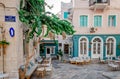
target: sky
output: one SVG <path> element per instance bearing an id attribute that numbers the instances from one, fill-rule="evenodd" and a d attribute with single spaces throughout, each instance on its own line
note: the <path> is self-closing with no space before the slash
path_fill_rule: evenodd
<path id="1" fill-rule="evenodd" d="M 53 8 L 51 9 L 46 8 L 46 11 L 49 11 L 55 14 L 56 14 L 61 11 L 61 2 L 69 3 L 71 0 L 45 0 L 48 5 L 52 6 L 53 4 Z"/>

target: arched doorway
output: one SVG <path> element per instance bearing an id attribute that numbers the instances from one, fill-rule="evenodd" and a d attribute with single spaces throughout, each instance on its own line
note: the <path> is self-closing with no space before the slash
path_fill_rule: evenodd
<path id="1" fill-rule="evenodd" d="M 103 58 L 103 42 L 102 38 L 98 37 L 94 37 L 92 40 L 92 48 L 91 53 L 92 51 L 92 56 L 90 57 L 95 58 Z"/>

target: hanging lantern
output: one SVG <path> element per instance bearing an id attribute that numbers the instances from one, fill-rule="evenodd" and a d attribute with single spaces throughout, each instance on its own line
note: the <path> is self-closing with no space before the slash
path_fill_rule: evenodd
<path id="1" fill-rule="evenodd" d="M 55 38 L 54 34 L 50 31 L 48 35 L 50 39 L 54 39 Z"/>
<path id="2" fill-rule="evenodd" d="M 62 32 L 62 35 L 63 39 L 66 39 L 66 33 L 64 32 Z"/>

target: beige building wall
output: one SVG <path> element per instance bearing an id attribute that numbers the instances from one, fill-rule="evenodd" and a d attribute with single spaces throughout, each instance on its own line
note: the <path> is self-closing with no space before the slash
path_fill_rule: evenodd
<path id="1" fill-rule="evenodd" d="M 20 25 L 18 14 L 18 4 L 19 6 L 18 2 L 20 1 L 16 0 L 1 0 L 0 3 L 0 23 L 1 21 L 4 25 L 3 28 L 5 31 L 5 37 L 6 41 L 10 42 L 10 46 L 9 44 L 5 49 L 6 54 L 4 56 L 4 72 L 9 73 L 9 77 L 14 78 L 18 78 L 18 70 L 19 66 L 23 63 L 23 35 L 22 30 L 23 30 L 21 26 Z M 5 22 L 5 16 L 15 16 L 16 18 L 16 22 Z M 13 27 L 15 31 L 15 36 L 13 37 L 10 36 L 9 31 L 9 30 L 12 26 Z M 3 55 L 1 55 L 1 59 L 2 63 L 0 63 L 1 64 L 3 65 Z M 3 72 L 3 69 L 1 65 L 1 70 L 0 72 Z M 3 51 L 0 52 L 3 53 Z"/>
<path id="2" fill-rule="evenodd" d="M 8 79 L 12 79 L 14 78 L 19 79 L 18 73 L 18 69 L 20 66 L 21 65 L 25 64 L 25 57 L 23 53 L 23 37 L 24 39 L 23 32 L 23 26 L 21 22 L 19 21 L 19 17 L 18 13 L 20 0 L 0 0 L 0 23 L 3 23 L 4 24 L 3 28 L 5 31 L 5 37 L 6 41 L 10 42 L 10 46 L 9 44 L 6 49 L 4 50 L 6 50 L 6 54 L 4 56 L 4 71 L 7 73 L 9 73 L 9 77 L 11 77 Z M 0 48 L 0 72 L 3 72 L 3 61 L 2 63 L 3 59 L 2 48 Z M 5 22 L 5 16 L 15 16 L 16 18 L 16 22 Z M 29 43 L 29 56 L 31 56 L 34 52 L 33 46 L 33 42 L 32 39 Z M 13 37 L 10 36 L 9 31 L 10 27 L 13 27 L 15 31 L 15 36 Z M 36 55 L 39 55 L 39 45 L 38 44 L 38 48 L 36 50 L 38 51 L 36 51 L 38 54 Z M 0 40 L 2 36 L 1 37 L 1 32 L 0 35 Z"/>
<path id="3" fill-rule="evenodd" d="M 62 14 L 61 19 L 64 19 L 64 12 L 70 12 L 70 11 L 72 8 L 72 3 L 70 2 L 71 3 L 67 3 L 61 2 L 61 16 Z"/>
<path id="4" fill-rule="evenodd" d="M 71 17 L 72 19 L 71 13 L 72 15 L 71 11 L 74 9 L 72 9 L 73 7 L 72 2 L 68 3 L 61 2 L 61 19 L 64 19 L 69 21 L 70 23 L 71 21 Z M 65 44 L 69 45 L 69 49 L 68 47 L 69 52 L 68 55 L 70 55 L 72 46 L 72 40 L 71 42 L 72 36 L 68 35 L 67 34 L 66 39 L 62 39 L 64 38 L 60 35 L 58 37 L 59 44 L 60 42 L 62 45 L 63 46 L 59 46 L 59 50 L 60 49 L 64 52 L 62 53 L 66 53 L 64 51 L 65 47 L 64 46 Z M 68 18 L 65 19 L 64 16 L 64 12 L 69 12 Z"/>
<path id="5" fill-rule="evenodd" d="M 110 7 L 108 4 L 107 8 L 106 8 L 103 10 L 97 10 L 95 11 L 90 9 L 89 5 L 89 1 L 87 0 L 72 0 L 73 2 L 73 10 L 74 8 L 73 12 L 74 10 L 73 15 L 73 22 L 72 22 L 74 26 L 75 31 L 76 29 L 76 34 L 90 34 L 90 28 L 93 27 L 94 27 L 94 17 L 96 15 L 102 15 L 102 26 L 100 27 L 95 27 L 96 28 L 96 32 L 93 34 L 120 34 L 120 30 L 119 32 L 120 26 L 120 22 L 119 24 L 120 18 L 120 1 L 118 0 L 110 0 Z M 116 15 L 117 19 L 116 20 L 117 22 L 116 27 L 109 27 L 108 24 L 108 15 Z M 88 27 L 80 27 L 80 15 L 88 15 Z"/>

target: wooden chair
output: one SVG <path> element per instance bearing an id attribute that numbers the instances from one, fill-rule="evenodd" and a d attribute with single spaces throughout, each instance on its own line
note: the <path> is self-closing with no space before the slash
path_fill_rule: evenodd
<path id="1" fill-rule="evenodd" d="M 109 62 L 108 65 L 111 71 L 112 70 L 116 70 L 116 71 L 120 69 L 119 65 L 117 64 L 112 63 L 114 62 Z"/>
<path id="2" fill-rule="evenodd" d="M 42 79 L 44 77 L 46 72 L 44 67 L 38 67 L 36 73 L 37 71 L 37 75 L 39 78 L 39 75 Z"/>
<path id="3" fill-rule="evenodd" d="M 45 67 L 46 74 L 49 73 L 51 74 L 49 75 L 52 75 L 53 69 L 52 64 L 50 64 L 50 65 Z"/>

